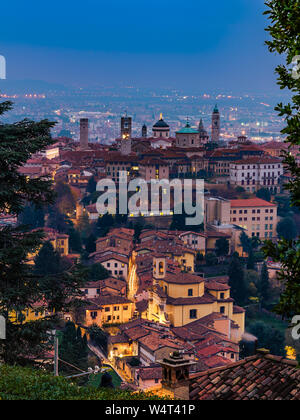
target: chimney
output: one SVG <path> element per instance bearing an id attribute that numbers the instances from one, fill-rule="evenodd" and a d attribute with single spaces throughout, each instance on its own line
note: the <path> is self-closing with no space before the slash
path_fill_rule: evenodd
<path id="1" fill-rule="evenodd" d="M 88 120 L 87 118 L 83 118 L 81 119 L 80 120 L 80 149 L 83 150 L 87 150 L 88 148 L 88 136 L 89 138 L 88 129 Z"/>
<path id="2" fill-rule="evenodd" d="M 166 394 L 171 395 L 172 398 L 183 400 L 189 400 L 189 388 L 190 380 L 189 375 L 191 366 L 195 365 L 195 363 L 185 358 L 181 353 L 177 352 L 172 352 L 169 357 L 158 361 L 162 367 L 163 373 L 162 386 L 162 390 L 166 390 Z"/>

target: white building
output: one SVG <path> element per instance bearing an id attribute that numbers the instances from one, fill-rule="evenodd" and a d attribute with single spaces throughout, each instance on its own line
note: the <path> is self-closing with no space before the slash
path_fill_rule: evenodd
<path id="1" fill-rule="evenodd" d="M 247 192 L 254 192 L 262 188 L 268 188 L 271 192 L 276 194 L 279 190 L 280 178 L 283 174 L 283 167 L 282 160 L 278 158 L 262 157 L 253 157 L 234 162 L 230 164 L 230 185 L 243 187 Z"/>

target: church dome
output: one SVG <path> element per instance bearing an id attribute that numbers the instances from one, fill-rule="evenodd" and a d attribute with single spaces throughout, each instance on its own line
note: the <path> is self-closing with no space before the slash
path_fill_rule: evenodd
<path id="1" fill-rule="evenodd" d="M 187 122 L 186 126 L 180 130 L 179 131 L 178 130 L 176 134 L 198 134 L 198 130 L 194 129 L 190 126 L 189 122 Z"/>
<path id="2" fill-rule="evenodd" d="M 162 115 L 161 114 L 160 120 L 155 123 L 153 127 L 154 128 L 169 128 L 169 126 L 163 119 Z"/>

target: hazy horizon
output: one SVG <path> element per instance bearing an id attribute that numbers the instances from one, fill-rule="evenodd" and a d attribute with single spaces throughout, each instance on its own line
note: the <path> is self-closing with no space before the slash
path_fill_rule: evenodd
<path id="1" fill-rule="evenodd" d="M 7 81 L 24 80 L 40 80 L 45 82 L 79 87 L 106 86 L 132 86 L 144 88 L 173 88 L 202 91 L 225 90 L 235 92 L 278 92 L 274 70 L 280 59 L 269 53 L 265 45 L 267 20 L 262 14 L 265 8 L 263 0 L 232 0 L 228 2 L 216 0 L 212 3 L 196 0 L 160 0 L 152 0 L 150 5 L 137 0 L 129 0 L 125 3 L 120 0 L 103 1 L 87 0 L 83 3 L 53 0 L 47 10 L 45 4 L 37 0 L 30 0 L 25 3 L 18 0 L 13 3 L 5 3 L 1 8 L 2 23 L 0 29 L 0 53 L 7 58 Z"/>

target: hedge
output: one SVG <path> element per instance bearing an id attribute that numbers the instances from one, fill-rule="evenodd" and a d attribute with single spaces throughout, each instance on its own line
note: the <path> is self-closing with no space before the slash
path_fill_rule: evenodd
<path id="1" fill-rule="evenodd" d="M 97 389 L 90 387 L 80 387 L 70 382 L 70 380 L 60 377 L 56 377 L 43 371 L 29 368 L 17 367 L 2 365 L 0 368 L 0 399 L 3 400 L 141 400 L 145 399 L 150 400 L 160 399 L 152 394 L 136 393 L 132 393 L 128 391 L 120 390 Z"/>

